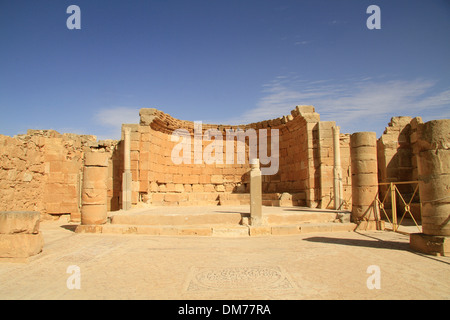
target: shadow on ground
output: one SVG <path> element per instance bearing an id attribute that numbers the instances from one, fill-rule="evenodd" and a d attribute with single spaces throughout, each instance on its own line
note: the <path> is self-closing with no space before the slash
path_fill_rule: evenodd
<path id="1" fill-rule="evenodd" d="M 76 229 L 78 225 L 61 225 L 60 227 L 67 230 L 74 232 L 75 232 Z"/>
<path id="2" fill-rule="evenodd" d="M 411 251 L 409 247 L 409 243 L 400 242 L 396 241 L 388 241 L 382 240 L 356 232 L 354 232 L 371 239 L 346 239 L 330 237 L 323 237 L 325 236 L 317 237 L 313 237 L 305 238 L 304 241 L 326 243 L 351 246 L 384 249 L 398 250 L 407 251 Z"/>

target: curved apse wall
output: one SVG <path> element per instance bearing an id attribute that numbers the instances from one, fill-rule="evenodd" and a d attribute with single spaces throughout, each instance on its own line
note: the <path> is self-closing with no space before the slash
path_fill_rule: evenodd
<path id="1" fill-rule="evenodd" d="M 140 124 L 124 124 L 123 127 L 131 127 L 131 140 L 132 204 L 140 202 L 156 205 L 199 205 L 242 204 L 248 200 L 249 184 L 248 173 L 250 169 L 249 158 L 258 157 L 263 164 L 265 155 L 267 164 L 262 165 L 263 175 L 263 191 L 270 200 L 269 194 L 290 193 L 294 205 L 306 205 L 312 207 L 327 205 L 322 198 L 328 195 L 330 190 L 323 190 L 322 186 L 327 188 L 332 186 L 332 175 L 324 179 L 320 173 L 328 167 L 332 168 L 333 161 L 331 128 L 335 122 L 320 122 L 320 117 L 311 106 L 297 106 L 290 115 L 270 120 L 238 126 L 205 124 L 177 119 L 157 109 L 140 109 Z M 246 134 L 244 146 L 238 142 L 237 129 Z M 350 161 L 345 161 L 346 152 L 342 154 L 344 164 Z"/>

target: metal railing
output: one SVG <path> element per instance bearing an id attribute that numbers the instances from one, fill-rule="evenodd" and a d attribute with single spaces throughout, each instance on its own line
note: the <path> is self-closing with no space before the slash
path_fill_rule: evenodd
<path id="1" fill-rule="evenodd" d="M 382 201 L 379 198 L 379 190 L 376 198 L 376 202 L 381 213 L 382 211 L 387 219 L 392 225 L 393 232 L 398 232 L 398 229 L 407 213 L 408 213 L 421 233 L 421 230 L 411 211 L 411 204 L 413 200 L 419 189 L 419 181 L 406 181 L 402 182 L 378 183 L 379 186 L 385 185 L 389 186 L 384 197 Z M 407 202 L 404 197 L 401 193 L 397 186 L 398 185 L 405 185 L 410 184 L 416 185 L 414 189 L 413 193 L 409 201 Z M 397 216 L 397 194 L 403 205 L 403 213 L 399 222 L 398 223 Z M 391 204 L 392 212 L 392 221 L 390 220 L 388 215 L 385 209 L 386 200 L 388 199 L 388 195 L 390 195 Z M 420 215 L 422 211 L 422 205 L 419 198 L 419 201 Z"/>

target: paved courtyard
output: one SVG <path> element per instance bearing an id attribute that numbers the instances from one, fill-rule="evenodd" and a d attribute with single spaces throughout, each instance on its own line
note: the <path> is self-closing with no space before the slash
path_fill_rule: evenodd
<path id="1" fill-rule="evenodd" d="M 135 235 L 78 234 L 73 232 L 75 226 L 63 221 L 49 221 L 40 223 L 45 242 L 44 251 L 25 262 L 0 262 L 0 299 L 244 299 L 450 299 L 450 258 L 423 255 L 409 250 L 409 236 L 385 231 L 317 233 L 288 236 L 235 237 L 165 236 Z M 377 284 L 379 278 L 379 289 L 369 287 Z"/>

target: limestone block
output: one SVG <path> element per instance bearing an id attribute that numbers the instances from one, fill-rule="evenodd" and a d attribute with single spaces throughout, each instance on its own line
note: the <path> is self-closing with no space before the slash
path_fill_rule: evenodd
<path id="1" fill-rule="evenodd" d="M 102 233 L 103 226 L 97 225 L 80 225 L 75 229 L 75 233 Z"/>
<path id="2" fill-rule="evenodd" d="M 450 174 L 450 149 L 439 149 L 437 150 L 428 150 L 420 152 L 418 160 L 420 161 L 420 175 L 423 176 L 431 176 L 429 175 L 435 176 L 443 174 Z"/>
<path id="3" fill-rule="evenodd" d="M 151 202 L 154 203 L 161 203 L 165 200 L 164 199 L 165 194 L 161 193 L 152 193 L 151 196 Z"/>
<path id="4" fill-rule="evenodd" d="M 424 234 L 442 236 L 450 236 L 450 225 L 449 221 L 450 203 L 429 202 L 422 204 L 422 229 Z"/>
<path id="5" fill-rule="evenodd" d="M 262 236 L 271 235 L 272 229 L 272 227 L 268 226 L 249 226 L 249 232 L 250 236 Z"/>
<path id="6" fill-rule="evenodd" d="M 377 152 L 376 145 L 374 146 L 366 146 L 352 147 L 351 152 L 352 162 L 357 159 L 358 160 L 366 161 L 370 160 L 375 161 L 377 160 Z"/>
<path id="7" fill-rule="evenodd" d="M 211 184 L 204 184 L 203 187 L 203 191 L 206 192 L 215 192 L 215 185 Z"/>
<path id="8" fill-rule="evenodd" d="M 301 232 L 301 230 L 299 226 L 272 226 L 271 229 L 271 234 L 274 235 L 287 235 L 300 234 Z"/>
<path id="9" fill-rule="evenodd" d="M 221 175 L 212 175 L 211 178 L 211 183 L 214 184 L 222 184 L 223 182 L 223 176 Z"/>
<path id="10" fill-rule="evenodd" d="M 89 152 L 85 154 L 84 166 L 89 166 L 108 167 L 109 155 L 108 153 L 94 152 Z"/>
<path id="11" fill-rule="evenodd" d="M 435 255 L 450 256 L 450 238 L 443 236 L 436 236 L 428 235 L 421 233 L 416 233 L 414 234 L 410 234 L 410 248 L 416 251 L 422 252 L 428 254 Z"/>
<path id="12" fill-rule="evenodd" d="M 39 227 L 40 213 L 35 211 L 0 211 L 0 234 L 15 234 L 19 233 L 28 234 L 35 234 L 39 233 Z"/>
<path id="13" fill-rule="evenodd" d="M 378 182 L 378 178 L 375 171 L 375 175 L 374 173 L 362 173 L 356 174 L 351 178 L 354 180 L 352 180 L 356 187 L 365 186 L 377 186 Z"/>
<path id="14" fill-rule="evenodd" d="M 358 187 L 352 187 L 352 191 L 353 195 L 352 202 L 355 205 L 362 205 L 369 206 L 375 199 L 378 190 L 378 186 L 366 186 L 360 187 L 362 186 Z"/>
<path id="15" fill-rule="evenodd" d="M 35 255 L 41 252 L 43 248 L 44 242 L 42 234 L 39 233 L 35 234 L 27 234 L 23 233 L 21 234 L 0 234 L 0 258 L 25 258 L 30 256 Z"/>
<path id="16" fill-rule="evenodd" d="M 191 184 L 198 184 L 199 182 L 199 177 L 201 176 L 197 175 L 194 175 L 192 174 L 188 176 L 186 180 L 185 178 L 185 182 Z"/>
<path id="17" fill-rule="evenodd" d="M 409 116 L 394 116 L 396 117 L 392 117 L 390 123 L 389 121 L 389 126 L 396 127 L 405 127 L 405 126 L 410 124 L 410 121 L 413 119 Z"/>
<path id="18" fill-rule="evenodd" d="M 157 118 L 157 109 L 153 108 L 141 108 L 139 112 L 140 118 L 140 125 L 144 126 L 146 125 L 150 125 L 153 121 L 153 120 Z"/>
<path id="19" fill-rule="evenodd" d="M 183 184 L 180 184 L 178 183 L 174 185 L 174 192 L 178 192 L 176 193 L 181 192 L 179 193 L 185 192 L 185 190 Z"/>
<path id="20" fill-rule="evenodd" d="M 428 177 L 425 181 L 421 175 L 420 177 L 419 184 L 420 192 L 420 196 L 423 202 L 432 201 L 436 201 L 440 199 L 447 200 L 444 202 L 450 202 L 450 198 L 448 198 L 450 195 L 450 174 L 447 174 L 432 178 Z"/>
<path id="21" fill-rule="evenodd" d="M 177 202 L 182 200 L 182 195 L 179 194 L 169 193 L 164 195 L 164 201 L 169 202 Z"/>
<path id="22" fill-rule="evenodd" d="M 449 149 L 450 149 L 450 119 L 442 119 L 440 120 L 433 120 L 425 123 L 422 127 L 422 133 L 418 142 L 420 146 L 421 150 Z"/>
<path id="23" fill-rule="evenodd" d="M 179 227 L 178 230 L 177 234 L 180 235 L 186 235 L 205 236 L 211 236 L 213 232 L 213 229 L 210 227 Z"/>
<path id="24" fill-rule="evenodd" d="M 350 144 L 352 148 L 358 147 L 367 146 L 371 147 L 376 146 L 376 141 L 377 141 L 375 132 L 358 132 L 351 135 Z"/>
<path id="25" fill-rule="evenodd" d="M 356 173 L 357 174 L 372 173 L 377 174 L 378 170 L 377 165 L 377 161 L 375 160 L 355 160 L 351 162 L 352 167 L 352 171 Z"/>
<path id="26" fill-rule="evenodd" d="M 84 167 L 83 187 L 85 188 L 92 189 L 106 189 L 106 182 L 108 178 L 108 171 L 103 167 Z"/>
<path id="27" fill-rule="evenodd" d="M 62 212 L 61 207 L 61 203 L 59 202 L 46 202 L 45 207 L 46 212 L 51 214 L 54 213 L 60 213 Z"/>

